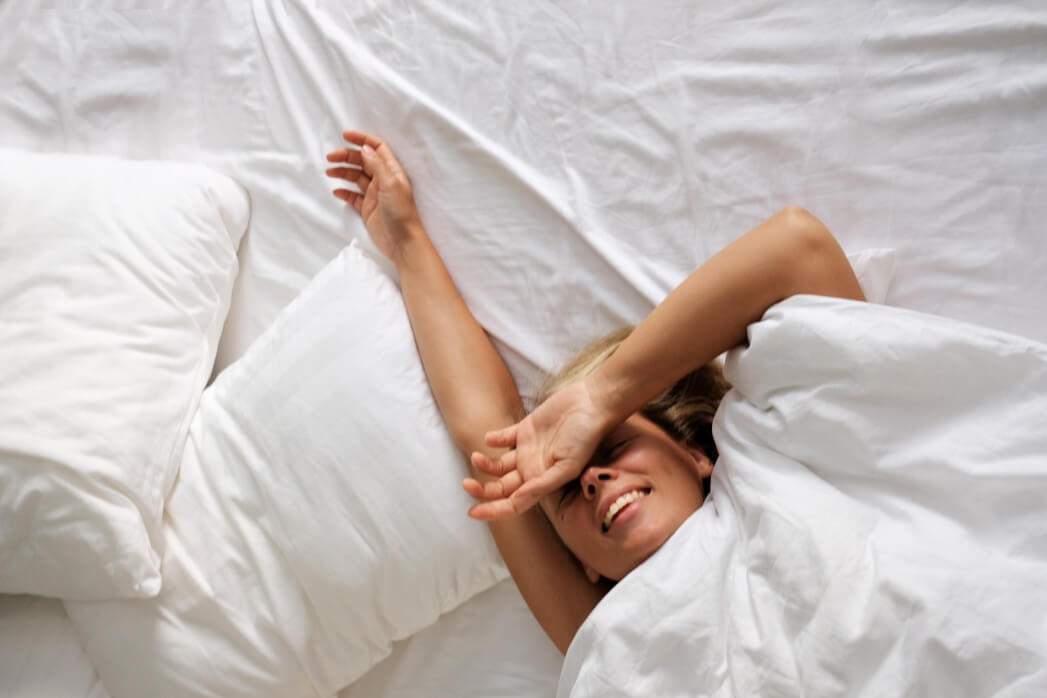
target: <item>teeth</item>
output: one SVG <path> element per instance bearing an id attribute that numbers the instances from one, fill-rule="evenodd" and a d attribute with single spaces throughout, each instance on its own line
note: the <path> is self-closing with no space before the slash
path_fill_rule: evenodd
<path id="1" fill-rule="evenodd" d="M 609 527 L 616 514 L 624 507 L 642 497 L 646 494 L 640 490 L 635 490 L 622 495 L 613 502 L 605 516 L 603 524 L 605 530 Z"/>

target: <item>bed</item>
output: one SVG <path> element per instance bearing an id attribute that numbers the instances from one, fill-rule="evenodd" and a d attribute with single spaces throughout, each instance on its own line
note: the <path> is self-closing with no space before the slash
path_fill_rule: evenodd
<path id="1" fill-rule="evenodd" d="M 780 207 L 799 202 L 824 220 L 848 252 L 891 248 L 895 258 L 885 302 L 1047 341 L 1047 196 L 1047 71 L 1047 11 L 1038 2 L 970 3 L 664 2 L 644 5 L 541 2 L 499 6 L 450 1 L 193 3 L 175 11 L 134 3 L 95 6 L 13 0 L 1 5 L 0 147 L 199 162 L 234 177 L 251 195 L 251 221 L 239 250 L 240 269 L 217 354 L 215 375 L 234 363 L 320 269 L 353 239 L 369 245 L 360 222 L 329 195 L 322 159 L 346 126 L 375 132 L 389 141 L 410 173 L 427 227 L 468 301 L 503 353 L 526 399 L 532 399 L 544 374 L 592 337 L 621 324 L 636 322 L 693 267 Z M 394 647 L 394 652 L 339 695 L 551 695 L 561 659 L 532 620 L 511 583 L 505 580 Z M 106 696 L 58 601 L 8 595 L 0 605 L 0 688 L 5 695 Z"/>

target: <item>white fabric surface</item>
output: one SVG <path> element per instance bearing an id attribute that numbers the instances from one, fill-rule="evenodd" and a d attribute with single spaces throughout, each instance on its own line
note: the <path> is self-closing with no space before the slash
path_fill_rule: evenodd
<path id="1" fill-rule="evenodd" d="M 145 695 L 226 698 L 268 696 L 332 696 L 388 654 L 392 644 L 432 624 L 441 615 L 508 576 L 487 526 L 464 515 L 472 500 L 459 485 L 467 469 L 442 420 L 427 383 L 397 286 L 354 243 L 333 260 L 249 350 L 206 390 L 192 425 L 179 477 L 165 510 L 164 588 L 155 599 L 66 604 L 103 681 L 114 698 L 134 698 Z"/>
<path id="2" fill-rule="evenodd" d="M 0 146 L 198 160 L 234 175 L 252 192 L 252 227 L 241 248 L 242 270 L 217 361 L 224 366 L 236 358 L 323 265 L 364 229 L 328 195 L 321 157 L 347 125 L 373 130 L 390 140 L 408 167 L 432 235 L 481 320 L 493 331 L 525 393 L 534 392 L 537 375 L 610 326 L 638 320 L 654 301 L 696 264 L 784 203 L 802 203 L 825 220 L 849 251 L 881 246 L 897 249 L 897 270 L 887 301 L 1046 339 L 1047 197 L 1042 195 L 1047 149 L 1042 126 L 1047 120 L 1047 7 L 1035 0 L 976 3 L 867 2 L 662 0 L 654 4 L 543 1 L 481 5 L 463 0 L 280 3 L 263 0 L 180 4 L 177 10 L 132 5 L 59 9 L 45 0 L 8 0 L 0 5 Z M 514 673 L 516 645 L 546 641 L 525 631 L 505 634 L 505 672 Z M 473 650 L 465 643 L 453 651 L 435 644 L 431 652 L 453 662 Z M 477 686 L 474 673 L 462 672 L 463 689 Z"/>
<path id="3" fill-rule="evenodd" d="M 96 674 L 69 622 L 67 615 L 60 600 L 33 596 L 0 595 L 0 685 L 4 698 L 110 698 Z"/>
<path id="4" fill-rule="evenodd" d="M 555 695 L 557 679 L 563 657 L 538 625 L 512 580 L 507 579 L 440 618 L 436 623 L 398 643 L 393 653 L 360 679 L 339 693 L 337 698 L 372 698 L 386 696 L 427 698 L 449 696 L 456 698 L 518 698 L 522 696 L 547 697 Z"/>
<path id="5" fill-rule="evenodd" d="M 479 318 L 502 343 L 526 392 L 534 390 L 538 368 L 549 368 L 606 327 L 638 320 L 685 272 L 784 204 L 801 203 L 825 220 L 849 251 L 879 246 L 898 249 L 898 279 L 889 302 L 1047 339 L 1047 319 L 1028 300 L 1045 297 L 1047 198 L 1040 196 L 1047 149 L 1040 126 L 1047 120 L 1047 8 L 1033 0 L 992 4 L 815 2 L 665 0 L 654 6 L 551 1 L 479 7 L 466 0 L 281 3 L 258 0 L 181 11 L 47 10 L 44 1 L 23 0 L 0 8 L 5 36 L 0 61 L 14 67 L 0 75 L 0 141 L 28 147 L 200 160 L 233 174 L 253 193 L 253 223 L 242 252 L 242 272 L 218 359 L 221 366 L 236 358 L 319 269 L 363 228 L 329 195 L 322 157 L 347 125 L 372 130 L 390 140 L 414 181 L 425 221 Z"/>
<path id="6" fill-rule="evenodd" d="M 562 696 L 972 696 L 1038 696 L 1047 693 L 1047 431 L 1047 344 L 910 311 L 801 295 L 777 305 L 749 329 L 750 347 L 730 351 L 724 370 L 733 387 L 717 415 L 713 431 L 720 451 L 709 499 L 655 555 L 620 582 L 589 617 L 568 650 L 558 692 Z"/>
<path id="7" fill-rule="evenodd" d="M 159 544 L 163 500 L 175 478 L 189 423 L 211 370 L 237 270 L 236 247 L 247 226 L 249 209 L 247 194 L 229 178 L 198 165 L 39 154 L 0 149 L 0 523 L 0 591 L 82 599 L 153 596 L 160 589 Z"/>

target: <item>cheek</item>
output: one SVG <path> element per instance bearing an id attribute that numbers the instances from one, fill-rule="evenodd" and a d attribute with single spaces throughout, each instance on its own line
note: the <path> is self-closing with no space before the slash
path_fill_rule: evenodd
<path id="1" fill-rule="evenodd" d="M 572 507 L 565 515 L 561 525 L 563 530 L 562 536 L 566 536 L 574 543 L 582 543 L 591 532 L 583 513 L 579 507 Z"/>
<path id="2" fill-rule="evenodd" d="M 704 500 L 700 481 L 690 482 L 681 482 L 667 494 L 667 496 L 661 501 L 657 518 L 659 527 L 665 531 L 667 536 L 672 534 L 683 522 L 702 506 Z"/>
<path id="3" fill-rule="evenodd" d="M 666 455 L 659 450 L 654 450 L 640 446 L 638 447 L 634 446 L 616 459 L 613 465 L 629 472 L 642 475 L 647 474 L 655 474 L 659 468 L 651 466 Z"/>
<path id="4" fill-rule="evenodd" d="M 678 500 L 687 501 L 697 498 L 700 505 L 703 493 L 702 480 L 696 464 L 692 460 L 680 457 L 675 454 L 665 454 L 657 461 L 652 461 L 648 470 L 648 476 L 656 487 L 660 485 L 660 490 Z"/>
<path id="5" fill-rule="evenodd" d="M 550 519 L 560 539 L 573 555 L 586 563 L 594 552 L 599 549 L 599 541 L 591 523 L 588 518 L 589 514 L 581 507 L 571 506 L 564 512 L 563 518 Z"/>

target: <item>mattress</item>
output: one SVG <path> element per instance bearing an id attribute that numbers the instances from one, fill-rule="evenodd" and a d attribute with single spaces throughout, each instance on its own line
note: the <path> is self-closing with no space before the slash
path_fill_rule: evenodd
<path id="1" fill-rule="evenodd" d="M 1047 340 L 1047 137 L 1047 7 L 1031 0 L 994 3 L 820 2 L 661 0 L 656 3 L 537 2 L 481 5 L 463 0 L 185 3 L 174 12 L 142 3 L 93 4 L 11 0 L 0 5 L 0 146 L 202 162 L 235 176 L 252 194 L 252 223 L 240 251 L 241 270 L 215 370 L 234 361 L 317 271 L 344 245 L 367 232 L 328 192 L 323 159 L 344 126 L 373 131 L 391 142 L 412 179 L 423 218 L 469 304 L 500 347 L 526 398 L 532 398 L 542 375 L 591 338 L 621 324 L 636 322 L 693 267 L 786 203 L 800 203 L 824 220 L 848 252 L 893 247 L 897 264 L 886 302 Z M 536 626 L 521 623 L 518 611 L 471 613 L 465 605 L 453 648 L 442 643 L 442 626 L 407 641 L 365 681 L 368 695 L 408 695 L 426 684 L 425 655 L 433 676 L 461 678 L 457 693 L 494 694 L 520 671 L 511 660 L 521 643 L 546 676 L 556 673 Z M 47 644 L 62 620 L 54 601 L 4 599 L 0 666 L 20 666 L 19 652 L 31 645 L 40 682 L 69 677 L 69 695 L 90 695 L 83 655 Z M 479 650 L 507 658 L 482 680 L 450 670 Z M 26 670 L 0 673 L 0 693 L 27 683 Z M 16 640 L 37 621 L 44 630 L 28 645 Z M 392 668 L 399 661 L 412 668 L 413 682 Z"/>

